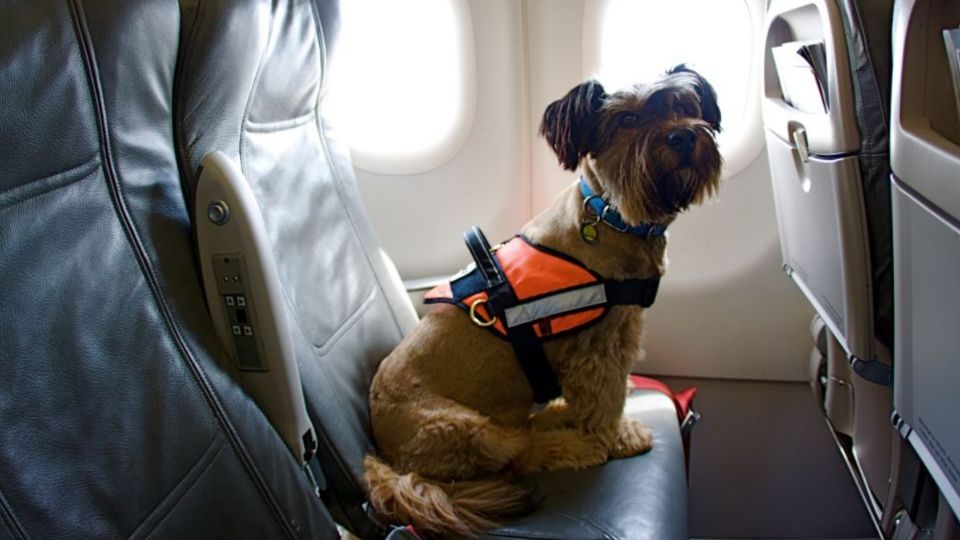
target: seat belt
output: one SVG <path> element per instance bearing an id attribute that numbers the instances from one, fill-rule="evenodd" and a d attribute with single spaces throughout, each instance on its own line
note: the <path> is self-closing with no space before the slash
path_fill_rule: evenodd
<path id="1" fill-rule="evenodd" d="M 647 390 L 653 390 L 664 394 L 671 398 L 675 407 L 680 425 L 682 431 L 688 431 L 700 420 L 700 415 L 692 408 L 692 404 L 697 392 L 696 388 L 692 387 L 676 393 L 669 389 L 663 382 L 650 378 L 639 375 L 631 374 L 630 379 L 632 384 L 635 389 Z"/>

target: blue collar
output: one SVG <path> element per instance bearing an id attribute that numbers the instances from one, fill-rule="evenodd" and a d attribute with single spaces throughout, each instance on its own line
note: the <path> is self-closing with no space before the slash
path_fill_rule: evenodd
<path id="1" fill-rule="evenodd" d="M 582 176 L 579 182 L 580 193 L 584 196 L 584 204 L 589 206 L 595 215 L 607 225 L 617 231 L 647 238 L 651 237 L 664 236 L 667 225 L 650 224 L 646 223 L 635 226 L 628 225 L 621 216 L 602 196 L 594 194 Z"/>

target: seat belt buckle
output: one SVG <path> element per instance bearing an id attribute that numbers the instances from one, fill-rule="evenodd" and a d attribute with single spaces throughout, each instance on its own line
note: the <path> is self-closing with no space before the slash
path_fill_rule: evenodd
<path id="1" fill-rule="evenodd" d="M 411 524 L 404 527 L 397 527 L 388 533 L 385 540 L 421 540 L 421 538 L 414 527 Z"/>
<path id="2" fill-rule="evenodd" d="M 303 469 L 304 473 L 308 480 L 313 490 L 314 494 L 318 499 L 322 498 L 322 490 L 320 484 L 317 479 L 311 467 L 309 462 L 303 465 Z"/>
<path id="3" fill-rule="evenodd" d="M 700 420 L 702 415 L 692 408 L 690 408 L 687 413 L 680 425 L 680 429 L 681 435 L 687 435 L 692 429 Z"/>

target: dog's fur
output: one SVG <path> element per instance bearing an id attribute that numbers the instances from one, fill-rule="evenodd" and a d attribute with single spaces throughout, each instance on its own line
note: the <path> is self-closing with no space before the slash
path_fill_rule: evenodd
<path id="1" fill-rule="evenodd" d="M 545 342 L 545 352 L 562 386 L 563 397 L 531 417 L 532 391 L 509 344 L 472 323 L 462 309 L 443 303 L 435 307 L 381 364 L 369 392 L 374 436 L 383 459 L 368 455 L 365 461 L 369 500 L 379 515 L 432 534 L 466 534 L 495 524 L 499 518 L 529 510 L 536 503 L 528 490 L 509 481 L 515 475 L 562 468 L 583 468 L 648 451 L 652 444 L 651 433 L 636 420 L 622 416 L 631 364 L 641 356 L 642 307 L 614 306 L 603 320 L 577 333 Z M 717 192 L 721 162 L 714 137 L 721 125 L 714 89 L 698 73 L 679 65 L 656 82 L 607 95 L 596 81 L 583 82 L 546 109 L 540 130 L 566 169 L 580 171 L 595 193 L 605 193 L 627 223 L 670 223 L 677 213 Z M 573 256 L 604 277 L 620 280 L 658 276 L 664 273 L 665 237 L 641 238 L 599 225 L 599 241 L 591 246 L 580 237 L 579 227 L 584 218 L 583 199 L 575 184 L 563 191 L 551 206 L 523 227 L 522 232 L 530 241 Z M 686 155 L 671 146 L 667 137 L 680 129 L 696 135 L 692 150 Z"/>

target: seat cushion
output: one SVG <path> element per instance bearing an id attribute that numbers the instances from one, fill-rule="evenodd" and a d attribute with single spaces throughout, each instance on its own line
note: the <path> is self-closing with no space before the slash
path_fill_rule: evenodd
<path id="1" fill-rule="evenodd" d="M 649 390 L 633 392 L 628 399 L 626 409 L 628 415 L 639 419 L 654 431 L 654 443 L 651 452 L 631 458 L 612 460 L 602 466 L 581 470 L 561 470 L 532 476 L 526 481 L 546 498 L 535 512 L 511 521 L 498 529 L 488 531 L 480 538 L 504 538 L 576 540 L 651 539 L 662 540 L 687 538 L 687 492 L 684 453 L 674 404 L 665 394 Z"/>

